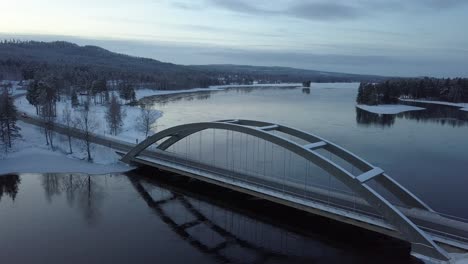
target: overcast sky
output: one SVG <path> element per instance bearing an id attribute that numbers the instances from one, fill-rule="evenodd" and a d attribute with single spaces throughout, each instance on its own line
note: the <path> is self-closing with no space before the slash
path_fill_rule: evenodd
<path id="1" fill-rule="evenodd" d="M 82 44 L 98 45 L 113 51 L 182 64 L 210 64 L 219 63 L 287 66 L 330 71 L 408 76 L 424 75 L 437 76 L 468 76 L 468 1 L 463 0 L 246 0 L 74 0 L 0 0 L 0 31 L 1 37 L 43 40 L 67 40 Z"/>

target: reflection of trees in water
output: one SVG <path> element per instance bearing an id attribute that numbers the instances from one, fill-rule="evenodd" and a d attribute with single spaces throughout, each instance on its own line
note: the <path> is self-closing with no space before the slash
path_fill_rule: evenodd
<path id="1" fill-rule="evenodd" d="M 76 207 L 82 211 L 83 215 L 89 224 L 93 224 L 98 218 L 100 205 L 104 196 L 103 188 L 89 175 L 77 175 L 69 174 L 71 175 L 55 174 L 43 174 L 42 182 L 47 200 L 50 202 L 57 196 L 65 195 L 68 203 L 70 207 Z"/>
<path id="2" fill-rule="evenodd" d="M 8 195 L 14 201 L 18 192 L 18 187 L 21 181 L 19 176 L 14 174 L 7 174 L 9 175 L 0 176 L 0 201 L 3 195 Z"/>
<path id="3" fill-rule="evenodd" d="M 437 106 L 424 104 L 425 110 L 406 112 L 394 115 L 385 115 L 372 113 L 356 107 L 356 120 L 359 125 L 372 125 L 384 127 L 389 127 L 394 125 L 396 118 L 403 119 L 414 120 L 418 122 L 425 122 L 436 123 L 442 125 L 448 125 L 454 127 L 468 126 L 468 112 L 459 110 L 459 108 L 447 106 Z M 411 103 L 410 105 L 415 105 Z M 419 104 L 418 106 L 423 106 Z"/>
<path id="4" fill-rule="evenodd" d="M 151 105 L 155 104 L 155 103 L 163 106 L 169 103 L 177 102 L 183 100 L 187 101 L 198 100 L 206 100 L 210 98 L 211 96 L 211 91 L 205 91 L 207 92 L 185 93 L 174 94 L 158 95 L 143 98 L 139 102 L 144 105 Z"/>
<path id="5" fill-rule="evenodd" d="M 365 126 L 373 125 L 385 127 L 389 127 L 393 125 L 395 122 L 395 115 L 381 115 L 369 112 L 356 107 L 356 120 L 359 125 L 367 125 Z"/>
<path id="6" fill-rule="evenodd" d="M 272 86 L 270 87 L 234 87 L 221 90 L 192 92 L 178 93 L 171 94 L 157 95 L 146 97 L 139 100 L 139 104 L 148 105 L 158 104 L 163 106 L 169 103 L 177 102 L 183 100 L 187 101 L 200 100 L 206 100 L 211 98 L 212 93 L 216 93 L 223 92 L 227 93 L 233 91 L 240 94 L 248 94 L 256 90 L 270 90 L 277 89 L 290 90 L 298 88 L 293 86 L 289 87 L 276 87 Z"/>
<path id="7" fill-rule="evenodd" d="M 310 94 L 310 88 L 302 88 L 302 93 L 305 94 Z"/>

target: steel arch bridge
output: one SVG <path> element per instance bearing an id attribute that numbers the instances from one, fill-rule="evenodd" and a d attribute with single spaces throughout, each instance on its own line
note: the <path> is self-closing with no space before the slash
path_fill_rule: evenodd
<path id="1" fill-rule="evenodd" d="M 468 252 L 468 224 L 457 219 L 450 219 L 437 213 L 412 193 L 386 174 L 382 169 L 373 166 L 359 157 L 331 142 L 312 134 L 286 126 L 262 121 L 244 120 L 222 120 L 214 122 L 206 122 L 186 124 L 173 127 L 154 134 L 123 155 L 122 162 L 148 165 L 170 171 L 252 195 L 316 214 L 405 240 L 411 243 L 413 255 L 441 261 L 449 261 L 450 257 L 447 248 L 454 247 Z M 224 130 L 249 135 L 280 147 L 293 153 L 317 166 L 342 183 L 359 196 L 358 200 L 345 195 L 328 193 L 333 199 L 332 203 L 319 199 L 323 193 L 319 189 L 307 188 L 301 189 L 293 183 L 284 183 L 281 189 L 277 183 L 261 176 L 234 171 L 171 154 L 166 149 L 196 133 L 209 129 Z M 345 161 L 358 169 L 361 173 L 357 175 L 318 152 L 318 150 L 325 150 Z M 376 189 L 370 186 L 370 182 L 375 182 L 384 187 L 385 191 L 398 198 L 404 205 L 395 205 Z M 353 207 L 346 206 L 351 199 L 354 199 Z M 159 142 L 154 150 L 147 149 L 152 145 Z M 291 140 L 291 137 L 301 140 L 304 144 Z M 280 131 L 282 135 L 274 134 Z"/>

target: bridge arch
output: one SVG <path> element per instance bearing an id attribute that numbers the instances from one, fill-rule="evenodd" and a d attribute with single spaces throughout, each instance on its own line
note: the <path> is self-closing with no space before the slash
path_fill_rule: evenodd
<path id="1" fill-rule="evenodd" d="M 248 120 L 221 120 L 214 122 L 204 122 L 179 125 L 159 132 L 149 137 L 133 148 L 122 158 L 123 162 L 130 163 L 142 152 L 150 146 L 163 139 L 168 138 L 156 147 L 160 150 L 165 150 L 179 141 L 195 133 L 208 129 L 219 129 L 237 132 L 253 136 L 272 143 L 290 151 L 311 162 L 330 174 L 349 188 L 360 195 L 370 205 L 383 216 L 386 221 L 397 229 L 404 239 L 411 243 L 413 248 L 427 256 L 442 260 L 448 260 L 449 258 L 446 252 L 441 248 L 425 233 L 420 229 L 393 205 L 366 183 L 370 181 L 375 181 L 379 183 L 388 191 L 397 197 L 409 207 L 423 209 L 433 212 L 434 211 L 417 197 L 386 174 L 379 168 L 373 166 L 369 163 L 348 151 L 331 142 L 310 133 L 283 125 L 260 121 Z M 356 176 L 334 162 L 314 151 L 321 148 L 325 149 L 363 171 L 360 175 Z M 271 133 L 271 131 L 278 131 L 290 136 L 295 137 L 309 143 L 301 145 L 284 137 Z"/>

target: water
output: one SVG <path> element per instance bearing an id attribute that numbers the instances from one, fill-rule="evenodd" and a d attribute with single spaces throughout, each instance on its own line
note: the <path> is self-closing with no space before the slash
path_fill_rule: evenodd
<path id="1" fill-rule="evenodd" d="M 269 121 L 295 127 L 315 134 L 342 146 L 373 164 L 384 169 L 389 175 L 418 196 L 436 211 L 461 217 L 468 218 L 468 204 L 462 201 L 467 200 L 466 187 L 468 183 L 468 113 L 451 107 L 428 105 L 422 105 L 429 110 L 411 112 L 395 115 L 377 115 L 360 110 L 355 107 L 357 89 L 355 84 L 314 84 L 309 94 L 300 88 L 269 88 L 233 89 L 216 92 L 194 93 L 172 95 L 144 100 L 145 103 L 163 111 L 164 115 L 158 122 L 158 131 L 179 124 L 227 119 L 248 119 Z"/>
<path id="2" fill-rule="evenodd" d="M 4 263 L 201 263 L 417 263 L 416 259 L 410 257 L 407 252 L 407 245 L 339 224 L 334 225 L 325 220 L 232 192 L 224 192 L 218 188 L 181 179 L 173 175 L 156 173 L 152 171 L 126 175 L 121 174 L 94 176 L 71 174 L 27 174 L 3 176 L 0 181 L 0 257 Z M 149 176 L 144 178 L 138 175 L 143 174 Z"/>

